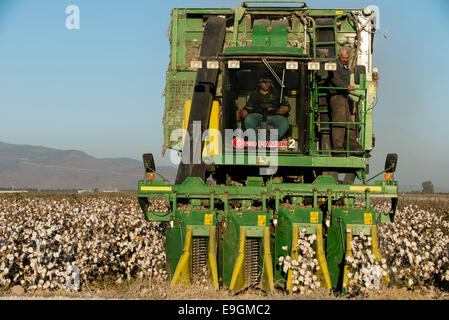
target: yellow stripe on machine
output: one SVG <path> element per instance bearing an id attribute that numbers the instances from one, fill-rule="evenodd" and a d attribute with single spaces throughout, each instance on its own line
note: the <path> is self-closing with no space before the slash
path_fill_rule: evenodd
<path id="1" fill-rule="evenodd" d="M 292 260 L 297 260 L 298 258 L 298 253 L 297 246 L 298 242 L 299 228 L 298 224 L 293 224 L 292 231 L 291 255 Z M 289 293 L 293 293 L 293 287 L 292 283 L 293 277 L 292 269 L 288 270 L 286 288 Z"/>
<path id="2" fill-rule="evenodd" d="M 217 252 L 216 231 L 216 227 L 212 226 L 214 227 L 210 227 L 209 238 L 208 258 L 209 268 L 209 277 L 210 281 L 216 290 L 220 289 L 219 288 L 218 276 L 217 257 Z"/>
<path id="3" fill-rule="evenodd" d="M 317 245 L 317 254 L 316 252 L 317 257 L 320 267 L 320 269 L 318 273 L 321 279 L 321 283 L 323 284 L 326 289 L 330 290 L 332 286 L 331 283 L 329 272 L 327 264 L 326 257 L 324 250 L 323 234 L 322 225 L 320 225 L 320 224 L 316 226 Z"/>
<path id="4" fill-rule="evenodd" d="M 187 226 L 186 238 L 184 245 L 183 253 L 180 258 L 175 271 L 173 278 L 171 282 L 171 289 L 178 285 L 182 285 L 188 287 L 192 284 L 190 283 L 191 267 L 191 263 L 193 232 L 191 226 Z"/>
<path id="5" fill-rule="evenodd" d="M 208 127 L 209 133 L 204 142 L 202 156 L 205 157 L 212 157 L 217 154 L 220 154 L 219 145 L 220 145 L 219 132 L 219 125 L 220 121 L 219 118 L 220 104 L 218 100 L 214 100 L 212 104 L 211 112 Z M 183 128 L 186 133 L 188 125 L 191 106 L 191 100 L 186 100 L 184 107 L 184 113 Z M 184 136 L 181 144 L 184 145 Z"/>
<path id="6" fill-rule="evenodd" d="M 273 268 L 271 251 L 270 246 L 270 230 L 269 226 L 264 228 L 263 242 L 264 252 L 262 282 L 262 287 L 264 291 L 272 293 L 274 290 L 274 281 Z"/>
<path id="7" fill-rule="evenodd" d="M 235 263 L 231 280 L 229 288 L 233 294 L 243 289 L 244 289 L 245 283 L 244 263 L 245 249 L 246 231 L 245 227 L 241 226 L 240 228 L 239 245 L 239 251 L 238 256 Z"/>
<path id="8" fill-rule="evenodd" d="M 342 285 L 343 287 L 342 291 L 345 295 L 348 291 L 349 280 L 348 273 L 349 273 L 351 268 L 347 260 L 347 257 L 352 257 L 352 249 L 351 242 L 353 238 L 352 233 L 352 227 L 351 225 L 347 225 L 346 236 L 346 248 L 344 264 L 343 283 Z"/>
<path id="9" fill-rule="evenodd" d="M 371 230 L 372 248 L 372 252 L 374 255 L 376 259 L 376 261 L 381 261 L 382 257 L 379 250 L 378 245 L 377 229 L 376 226 L 371 226 Z M 388 272 L 383 278 L 386 284 L 387 282 L 387 285 L 390 281 L 388 274 Z"/>
<path id="10" fill-rule="evenodd" d="M 166 186 L 168 187 L 162 186 L 143 186 L 139 189 L 142 191 L 168 191 L 168 192 L 172 191 L 172 187 Z"/>
<path id="11" fill-rule="evenodd" d="M 370 191 L 374 191 L 378 192 L 382 191 L 382 187 L 378 186 L 350 186 L 350 191 L 365 191 L 366 189 L 370 189 Z"/>

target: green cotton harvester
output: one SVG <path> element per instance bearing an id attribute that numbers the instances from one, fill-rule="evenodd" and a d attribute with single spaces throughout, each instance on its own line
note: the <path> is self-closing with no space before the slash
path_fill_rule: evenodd
<path id="1" fill-rule="evenodd" d="M 144 154 L 145 178 L 138 182 L 138 200 L 147 221 L 166 222 L 166 263 L 172 286 L 182 285 L 189 286 L 196 275 L 206 272 L 214 288 L 226 287 L 234 294 L 249 287 L 258 287 L 269 293 L 277 288 L 292 292 L 292 271 L 284 271 L 279 261 L 288 256 L 293 260 L 302 254 L 297 245 L 300 235 L 314 236 L 313 250 L 318 266 L 316 274 L 322 288 L 346 292 L 348 270 L 345 257 L 351 255 L 351 238 L 361 233 L 372 237 L 371 251 L 380 260 L 376 227 L 381 222 L 393 222 L 397 206 L 398 185 L 394 178 L 398 154 L 387 154 L 384 170 L 371 178 L 367 177 L 369 152 L 374 148 L 373 113 L 377 99 L 378 73 L 373 66 L 372 56 L 376 13 L 369 9 L 311 9 L 302 1 L 248 1 L 236 8 L 188 8 L 172 10 L 169 39 L 171 45 L 170 62 L 166 76 L 163 154 L 167 148 L 174 155 L 182 155 L 174 185 L 165 179 L 157 180 L 158 173 L 151 153 Z M 253 139 L 239 114 L 261 77 L 268 76 L 291 107 L 288 117 L 289 129 L 283 137 L 277 137 L 277 131 L 263 121 L 257 133 L 257 139 Z M 346 90 L 329 84 L 329 76 L 336 68 L 340 46 L 350 48 L 350 83 L 356 88 L 350 92 L 351 120 L 343 123 L 348 138 L 350 130 L 355 130 L 361 150 L 350 150 L 348 142 L 345 152 L 337 156 L 332 147 L 332 120 L 330 98 L 332 90 Z M 373 210 L 370 204 L 373 198 L 391 199 L 391 211 L 384 213 Z M 164 198 L 170 206 L 168 212 L 153 211 L 151 204 L 155 198 Z M 350 184 L 339 180 L 339 176 L 354 176 Z M 370 181 L 384 173 L 386 179 Z"/>

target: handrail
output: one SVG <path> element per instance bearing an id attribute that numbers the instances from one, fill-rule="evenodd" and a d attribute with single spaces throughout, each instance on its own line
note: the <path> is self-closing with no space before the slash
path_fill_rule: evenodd
<path id="1" fill-rule="evenodd" d="M 250 3 L 284 3 L 294 3 L 303 4 L 303 7 L 301 8 L 308 8 L 307 4 L 303 1 L 245 1 L 244 3 L 243 1 L 242 7 L 248 7 L 247 4 Z"/>
<path id="2" fill-rule="evenodd" d="M 309 147 L 312 151 L 312 156 L 316 153 L 320 155 L 325 152 L 328 153 L 338 151 L 336 150 L 323 150 L 319 149 L 315 150 L 314 146 L 315 136 L 315 125 L 320 124 L 342 124 L 346 125 L 346 150 L 343 151 L 348 157 L 350 153 L 361 153 L 365 151 L 366 118 L 366 110 L 367 88 L 354 88 L 354 91 L 362 91 L 362 94 L 356 94 L 352 92 L 347 92 L 350 94 L 359 98 L 359 100 L 363 99 L 363 121 L 347 122 L 323 121 L 319 121 L 315 120 L 315 106 L 318 106 L 318 90 L 348 90 L 347 87 L 327 87 L 315 86 L 313 89 L 311 118 L 312 124 L 310 127 L 310 136 Z M 361 139 L 362 145 L 362 151 L 354 150 L 349 150 L 349 133 L 351 125 L 360 125 L 362 128 L 362 135 Z"/>

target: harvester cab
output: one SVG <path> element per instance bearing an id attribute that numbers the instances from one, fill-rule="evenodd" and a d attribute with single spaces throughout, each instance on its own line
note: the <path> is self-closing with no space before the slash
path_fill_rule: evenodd
<path id="1" fill-rule="evenodd" d="M 373 112 L 376 99 L 378 75 L 372 64 L 373 39 L 375 28 L 375 12 L 365 9 L 311 9 L 302 1 L 291 2 L 285 7 L 266 6 L 266 2 L 249 1 L 233 9 L 173 9 L 171 19 L 171 55 L 166 87 L 163 154 L 167 149 L 183 152 L 176 179 L 172 185 L 165 178 L 156 180 L 157 170 L 151 155 L 144 156 L 146 175 L 138 184 L 138 201 L 147 220 L 167 223 L 166 236 L 166 259 L 172 285 L 190 285 L 195 277 L 206 275 L 216 289 L 222 284 L 234 293 L 255 285 L 270 293 L 276 286 L 292 292 L 313 288 L 347 290 L 352 237 L 362 235 L 370 237 L 369 246 L 376 258 L 381 260 L 377 240 L 377 223 L 393 221 L 397 203 L 397 183 L 393 177 L 398 155 L 389 155 L 386 162 L 385 179 L 368 184 L 367 173 L 367 153 L 373 149 Z M 350 59 L 347 67 L 351 75 L 349 80 L 354 89 L 344 96 L 350 96 L 351 118 L 342 122 L 332 121 L 331 96 L 348 89 L 331 84 L 330 78 L 337 69 L 339 49 L 343 47 L 350 49 Z M 344 151 L 332 149 L 332 129 L 336 124 L 345 128 L 346 142 Z M 371 206 L 372 198 L 391 199 L 391 211 L 377 213 Z M 151 203 L 156 198 L 164 198 L 169 208 L 164 212 L 154 210 Z M 361 183 L 340 183 L 338 173 L 357 176 Z M 361 148 L 351 149 L 349 140 L 352 129 Z M 268 104 L 254 102 L 267 92 L 271 92 Z M 263 87 L 259 82 L 270 82 L 272 92 Z M 283 105 L 288 106 L 288 112 L 279 112 Z"/>

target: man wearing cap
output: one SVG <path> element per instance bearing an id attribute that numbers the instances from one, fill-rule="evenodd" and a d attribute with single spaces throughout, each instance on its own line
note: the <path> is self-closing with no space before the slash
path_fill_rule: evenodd
<path id="1" fill-rule="evenodd" d="M 262 77 L 258 83 L 258 88 L 251 93 L 247 103 L 243 109 L 241 115 L 244 120 L 245 128 L 257 130 L 265 121 L 267 125 L 271 125 L 278 130 L 278 138 L 280 139 L 285 135 L 289 128 L 288 115 L 291 108 L 286 98 L 282 96 L 282 104 L 280 101 L 280 91 L 273 87 L 273 82 L 270 78 Z"/>

